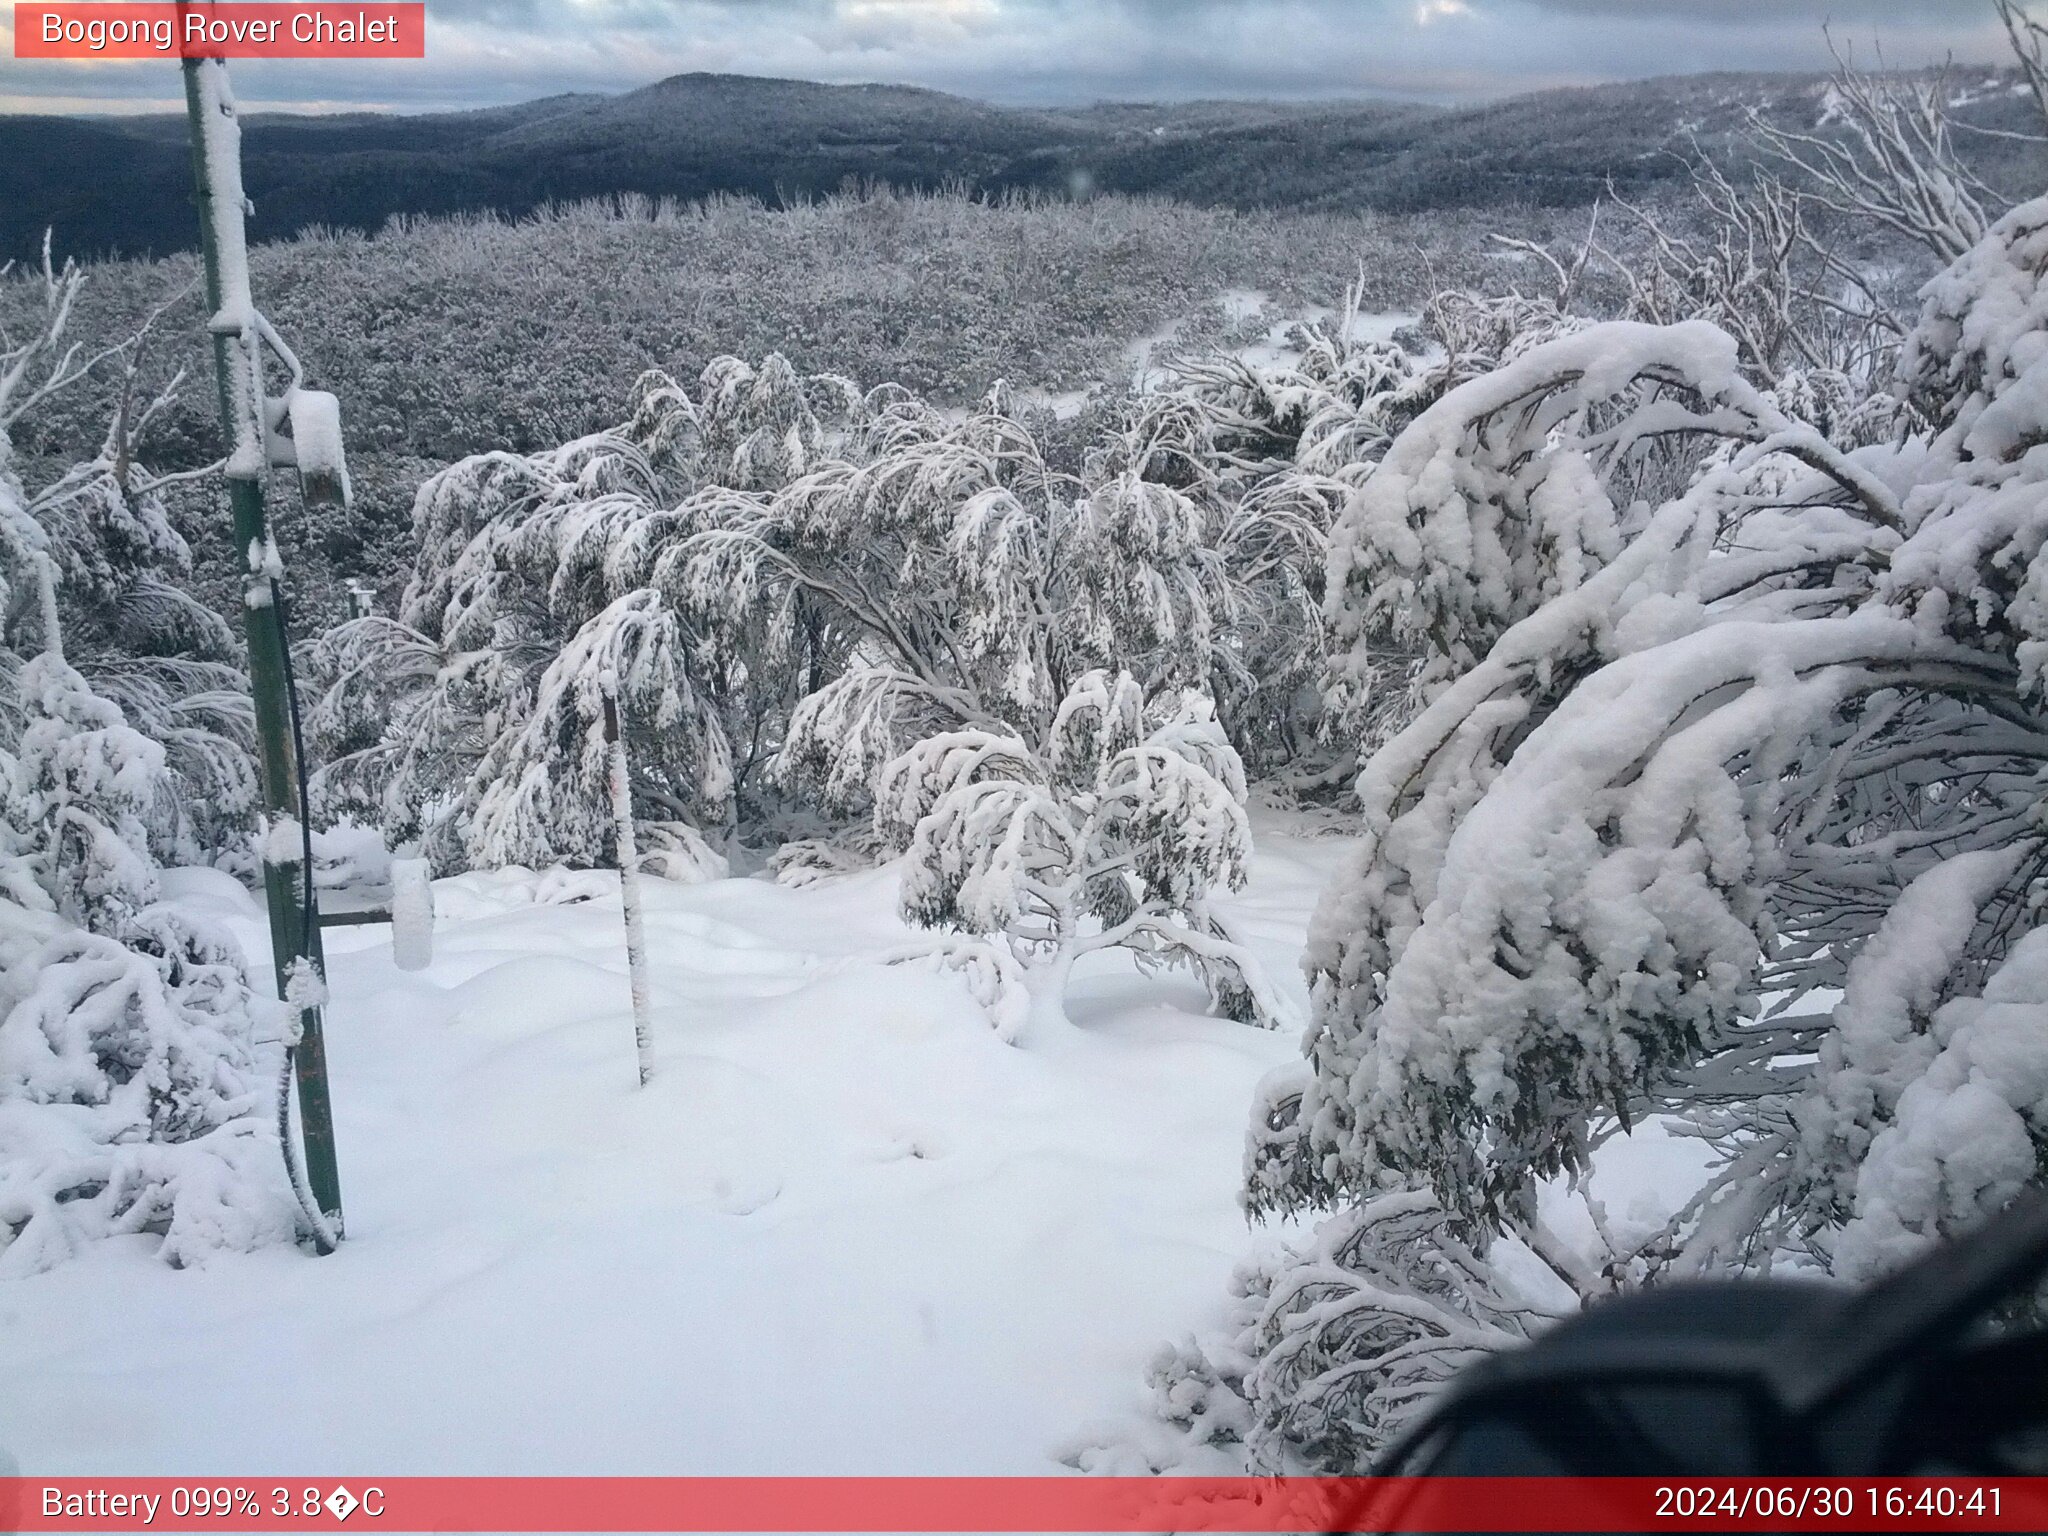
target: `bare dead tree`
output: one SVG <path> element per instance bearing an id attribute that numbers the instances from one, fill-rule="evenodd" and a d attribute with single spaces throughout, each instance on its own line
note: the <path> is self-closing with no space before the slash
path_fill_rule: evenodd
<path id="1" fill-rule="evenodd" d="M 1746 114 L 1751 133 L 1759 148 L 1802 175 L 1801 195 L 1838 214 L 1872 222 L 1926 246 L 1945 264 L 1957 260 L 1984 236 L 2002 199 L 1956 152 L 1946 70 L 1927 76 L 1906 76 L 1883 70 L 1863 71 L 1829 38 L 1836 66 L 1831 79 L 1834 113 L 1843 130 L 1837 135 L 1783 126 L 1751 107 Z M 2040 39 L 2029 30 L 2022 35 L 2038 47 Z M 2014 45 L 2027 57 L 2018 33 Z"/>
<path id="2" fill-rule="evenodd" d="M 1869 378 L 1896 347 L 1902 331 L 1900 320 L 1858 267 L 1814 231 L 1803 196 L 1777 176 L 1759 169 L 1741 186 L 1702 153 L 1688 161 L 1702 229 L 1690 234 L 1610 188 L 1609 198 L 1647 238 L 1647 248 L 1628 259 L 1588 236 L 1590 249 L 1629 290 L 1628 316 L 1666 325 L 1690 318 L 1710 318 L 1736 339 L 1747 364 L 1761 377 L 1774 378 L 1787 367 L 1834 370 L 1853 377 Z"/>
<path id="3" fill-rule="evenodd" d="M 1995 9 L 2006 30 L 2015 59 L 2044 122 L 2048 125 L 2048 27 L 2028 14 L 2017 0 L 1994 0 Z"/>

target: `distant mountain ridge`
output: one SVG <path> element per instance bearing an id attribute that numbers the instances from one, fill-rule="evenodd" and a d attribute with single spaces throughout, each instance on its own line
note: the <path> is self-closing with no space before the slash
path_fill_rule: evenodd
<path id="1" fill-rule="evenodd" d="M 1609 181 L 1635 189 L 1676 175 L 1688 146 L 1725 143 L 1749 107 L 1814 123 L 1825 108 L 1820 76 L 1696 76 L 1531 94 L 1473 107 L 1435 108 L 1379 102 L 1115 104 L 1068 110 L 1010 109 L 909 85 L 834 85 L 746 76 L 689 74 L 615 96 L 561 95 L 512 106 L 433 114 L 254 115 L 245 122 L 245 182 L 255 206 L 253 238 L 278 239 L 313 224 L 373 230 L 395 213 L 527 212 L 542 204 L 630 192 L 687 199 L 728 191 L 772 201 L 831 193 L 852 178 L 922 188 L 1099 190 L 1166 195 L 1209 206 L 1409 210 L 1521 201 L 1564 206 L 1590 201 Z M 51 226 L 61 251 L 83 255 L 169 253 L 195 244 L 183 117 L 0 116 L 0 257 L 28 255 Z M 1989 126 L 2025 125 L 2026 104 L 1990 78 L 1973 84 L 1971 115 Z M 1987 137 L 1991 155 L 2020 154 Z"/>

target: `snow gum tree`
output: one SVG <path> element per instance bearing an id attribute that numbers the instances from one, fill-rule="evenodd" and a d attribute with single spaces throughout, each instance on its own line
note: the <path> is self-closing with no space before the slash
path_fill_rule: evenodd
<path id="1" fill-rule="evenodd" d="M 110 1234 L 157 1234 L 165 1261 L 189 1265 L 212 1251 L 290 1239 L 293 1223 L 268 1092 L 280 1016 L 253 993 L 235 944 L 161 903 L 158 857 L 206 857 L 230 838 L 253 798 L 237 672 L 224 626 L 170 580 L 190 563 L 133 443 L 176 385 L 139 404 L 140 337 L 86 360 L 61 343 L 80 277 L 44 266 L 39 321 L 26 336 L 0 336 L 0 674 L 8 683 L 0 717 L 0 783 L 7 808 L 0 829 L 0 1276 L 33 1273 Z M 116 415 L 98 451 L 35 492 L 23 485 L 9 429 L 95 365 L 118 371 Z"/>
<path id="2" fill-rule="evenodd" d="M 1015 735 L 973 729 L 939 733 L 918 743 L 883 767 L 875 792 L 875 821 L 886 842 L 905 851 L 901 909 L 907 921 L 969 934 L 1002 951 L 995 962 L 1003 980 L 1023 987 L 1037 1016 L 1059 1015 L 1068 974 L 1081 955 L 1108 948 L 1131 950 L 1146 967 L 1186 963 L 1202 978 L 1219 1013 L 1248 1022 L 1275 1024 L 1284 1007 L 1255 961 L 1209 906 L 1213 894 L 1241 887 L 1250 850 L 1243 770 L 1204 697 L 1188 693 L 1147 714 L 1143 692 L 1130 674 L 1094 671 L 1075 681 L 1037 749 Z M 1011 1028 L 1028 1021 L 1010 999 L 997 1017 Z"/>
<path id="3" fill-rule="evenodd" d="M 1926 290 L 1898 374 L 1926 432 L 1838 445 L 1748 379 L 1736 341 L 1708 324 L 1597 324 L 1534 346 L 1421 413 L 1344 508 L 1331 539 L 1330 617 L 1354 655 L 1418 644 L 1432 657 L 1426 707 L 1359 774 L 1364 839 L 1314 917 L 1308 959 L 1316 1008 L 1303 1063 L 1269 1080 L 1252 1129 L 1246 1198 L 1256 1212 L 1340 1212 L 1248 1296 L 1238 1351 L 1166 1375 L 1195 1398 L 1204 1378 L 1235 1392 L 1242 1429 L 1269 1464 L 1356 1468 L 1428 1385 L 1415 1360 L 1512 1334 L 1557 1302 L 1664 1276 L 1798 1261 L 1854 1277 L 1880 1269 L 2038 1182 L 2048 1146 L 2048 1009 L 2041 930 L 2044 607 L 2048 417 L 2048 201 L 2009 213 Z M 1660 1228 L 1621 1232 L 1591 1213 L 1599 1241 L 1565 1243 L 1544 1223 L 1539 1188 L 1577 1186 L 1601 1144 L 1648 1119 L 1708 1143 L 1715 1163 L 1702 1188 Z M 1550 1270 L 1550 1295 L 1503 1293 L 1502 1244 Z M 1399 1201 L 1402 1261 L 1359 1233 L 1378 1228 Z M 1429 1323 L 1413 1293 L 1431 1275 L 1454 1278 Z M 1385 1340 L 1420 1328 L 1428 1337 L 1389 1356 Z M 1670 493 L 1674 452 L 1691 466 Z"/>
<path id="4" fill-rule="evenodd" d="M 614 690 L 634 772 L 633 792 L 657 849 L 691 849 L 708 871 L 719 864 L 696 830 L 724 828 L 753 758 L 733 762 L 733 741 L 748 750 L 781 700 L 768 678 L 688 622 L 672 572 L 676 549 L 747 493 L 708 478 L 718 473 L 760 483 L 776 443 L 785 467 L 817 449 L 819 427 L 795 376 L 775 358 L 757 376 L 731 359 L 706 369 L 703 404 L 660 373 L 641 379 L 630 422 L 538 455 L 485 454 L 454 465 L 422 484 L 414 509 L 419 556 L 397 620 L 368 617 L 339 626 L 309 648 L 308 668 L 319 694 L 308 720 L 325 758 L 319 785 L 327 810 L 365 813 L 397 838 L 418 838 L 442 868 L 522 862 L 609 863 L 611 839 L 602 730 L 604 693 Z"/>
<path id="5" fill-rule="evenodd" d="M 787 780 L 816 785 L 831 804 L 864 806 L 881 767 L 909 744 L 943 727 L 1017 728 L 1041 736 L 1074 680 L 1106 665 L 1128 668 L 1151 689 L 1205 684 L 1231 600 L 1225 558 L 1208 510 L 1184 494 L 1127 469 L 1087 483 L 1051 471 L 1023 423 L 1001 411 L 999 392 L 987 408 L 954 425 L 915 400 L 890 403 L 871 421 L 859 444 L 691 540 L 680 574 L 686 601 L 706 626 L 735 630 L 762 612 L 773 616 L 765 644 L 783 652 L 810 633 L 828 636 L 839 662 L 796 703 L 777 765 Z"/>
<path id="6" fill-rule="evenodd" d="M 210 862 L 247 832 L 254 806 L 253 729 L 236 643 L 223 620 L 184 589 L 192 554 L 166 515 L 162 492 L 172 483 L 212 473 L 154 474 L 137 447 L 151 423 L 174 404 L 181 381 L 176 375 L 152 388 L 144 383 L 153 328 L 167 305 L 157 307 L 129 337 L 86 358 L 64 341 L 82 274 L 46 264 L 25 282 L 41 290 L 30 333 L 0 344 L 0 578 L 0 665 L 10 677 L 25 657 L 48 651 L 64 658 L 83 687 L 113 706 L 162 753 L 166 772 L 155 780 L 155 801 L 141 813 L 155 856 L 190 863 Z M 112 380 L 112 410 L 103 435 L 87 455 L 33 490 L 23 483 L 12 445 L 12 428 L 93 372 Z M 12 749 L 28 722 L 21 706 L 48 693 L 40 686 L 21 688 L 0 704 L 0 749 Z"/>
<path id="7" fill-rule="evenodd" d="M 735 836 L 831 816 L 868 818 L 881 769 L 923 738 L 964 729 L 1043 740 L 1071 686 L 1095 670 L 1128 671 L 1149 697 L 1195 688 L 1215 699 L 1223 732 L 1243 752 L 1286 757 L 1298 744 L 1303 697 L 1322 665 L 1319 585 L 1327 502 L 1188 491 L 1159 477 L 1169 459 L 1135 434 L 1108 443 L 1079 476 L 1054 471 L 1002 387 L 960 421 L 889 385 L 862 394 L 845 379 L 801 376 L 775 356 L 756 367 L 720 358 L 689 389 L 656 372 L 641 379 L 627 423 L 539 455 L 481 454 L 428 479 L 415 501 L 418 559 L 397 618 L 356 618 L 307 648 L 320 798 L 329 814 L 350 811 L 424 846 L 440 865 L 607 860 L 600 679 L 616 686 L 645 844 L 675 858 L 701 834 Z"/>

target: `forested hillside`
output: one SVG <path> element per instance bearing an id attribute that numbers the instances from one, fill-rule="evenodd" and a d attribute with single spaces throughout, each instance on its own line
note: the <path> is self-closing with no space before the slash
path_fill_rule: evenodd
<path id="1" fill-rule="evenodd" d="M 405 116 L 253 117 L 246 128 L 246 186 L 255 204 L 252 237 L 272 240 L 314 225 L 373 231 L 394 213 L 528 212 L 547 203 L 626 193 L 683 199 L 734 191 L 776 204 L 837 191 L 851 179 L 905 188 L 1163 194 L 1206 207 L 1405 211 L 1588 203 L 1611 182 L 1635 194 L 1678 178 L 1695 146 L 1718 153 L 1738 148 L 1747 109 L 1802 126 L 1828 115 L 1828 83 L 1821 76 L 1696 76 L 1540 93 L 1455 109 L 1372 102 L 1113 104 L 1065 112 L 1004 108 L 928 90 L 889 86 L 837 86 L 739 76 L 683 75 L 615 96 L 570 95 L 485 110 Z M 182 118 L 95 118 L 0 117 L 0 258 L 30 254 L 47 226 L 58 230 L 58 254 L 174 253 L 195 243 L 188 205 L 164 192 L 189 180 Z M 2024 127 L 2028 101 L 2012 78 L 1984 72 L 1953 83 L 1961 119 L 2002 132 Z M 2015 141 L 1979 134 L 1964 147 L 1997 178 L 2010 173 Z M 95 167 L 89 184 L 73 174 L 81 163 Z"/>
<path id="2" fill-rule="evenodd" d="M 373 236 L 323 234 L 257 248 L 253 275 L 278 323 L 320 335 L 319 380 L 346 397 L 355 506 L 286 523 L 302 559 L 298 586 L 310 621 L 339 616 L 342 581 L 359 577 L 394 600 L 409 553 L 412 499 L 421 477 L 448 460 L 487 450 L 531 451 L 607 426 L 634 380 L 650 365 L 691 377 L 722 352 L 782 353 L 802 370 L 895 381 L 953 409 L 968 406 L 1001 379 L 1044 413 L 1048 452 L 1071 463 L 1104 410 L 1128 393 L 1140 350 L 1261 341 L 1277 322 L 1309 305 L 1334 306 L 1362 272 L 1364 305 L 1375 312 L 1416 311 L 1430 273 L 1483 285 L 1517 269 L 1478 217 L 1254 216 L 1123 197 L 974 200 L 958 194 L 900 195 L 882 189 L 781 211 L 738 198 L 698 205 L 589 205 L 519 222 L 486 217 L 404 221 Z M 193 258 L 99 264 L 77 299 L 73 332 L 91 344 L 114 340 L 156 305 L 168 303 L 149 361 L 153 379 L 204 376 L 207 361 Z M 113 379 L 87 377 L 16 429 L 18 451 L 53 463 L 111 409 Z M 217 429 L 208 392 L 188 388 L 150 419 L 143 450 L 169 469 L 195 469 L 216 456 Z M 211 494 L 202 486 L 168 492 L 175 518 L 201 552 L 201 584 L 232 614 L 233 570 Z M 1514 226 L 1537 237 L 1576 238 L 1582 216 L 1534 212 Z M 0 285 L 0 314 L 37 302 L 32 285 Z M 1271 308 L 1249 317 L 1224 296 L 1257 292 Z"/>

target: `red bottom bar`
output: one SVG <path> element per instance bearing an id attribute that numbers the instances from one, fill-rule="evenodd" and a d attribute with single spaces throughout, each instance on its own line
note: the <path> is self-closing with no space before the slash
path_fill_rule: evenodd
<path id="1" fill-rule="evenodd" d="M 2048 1478 L 1941 1479 L 1107 1478 L 1077 1476 L 1001 1478 L 526 1478 L 0 1478 L 0 1532 L 156 1531 L 587 1532 L 1404 1532 L 2048 1531 Z"/>

